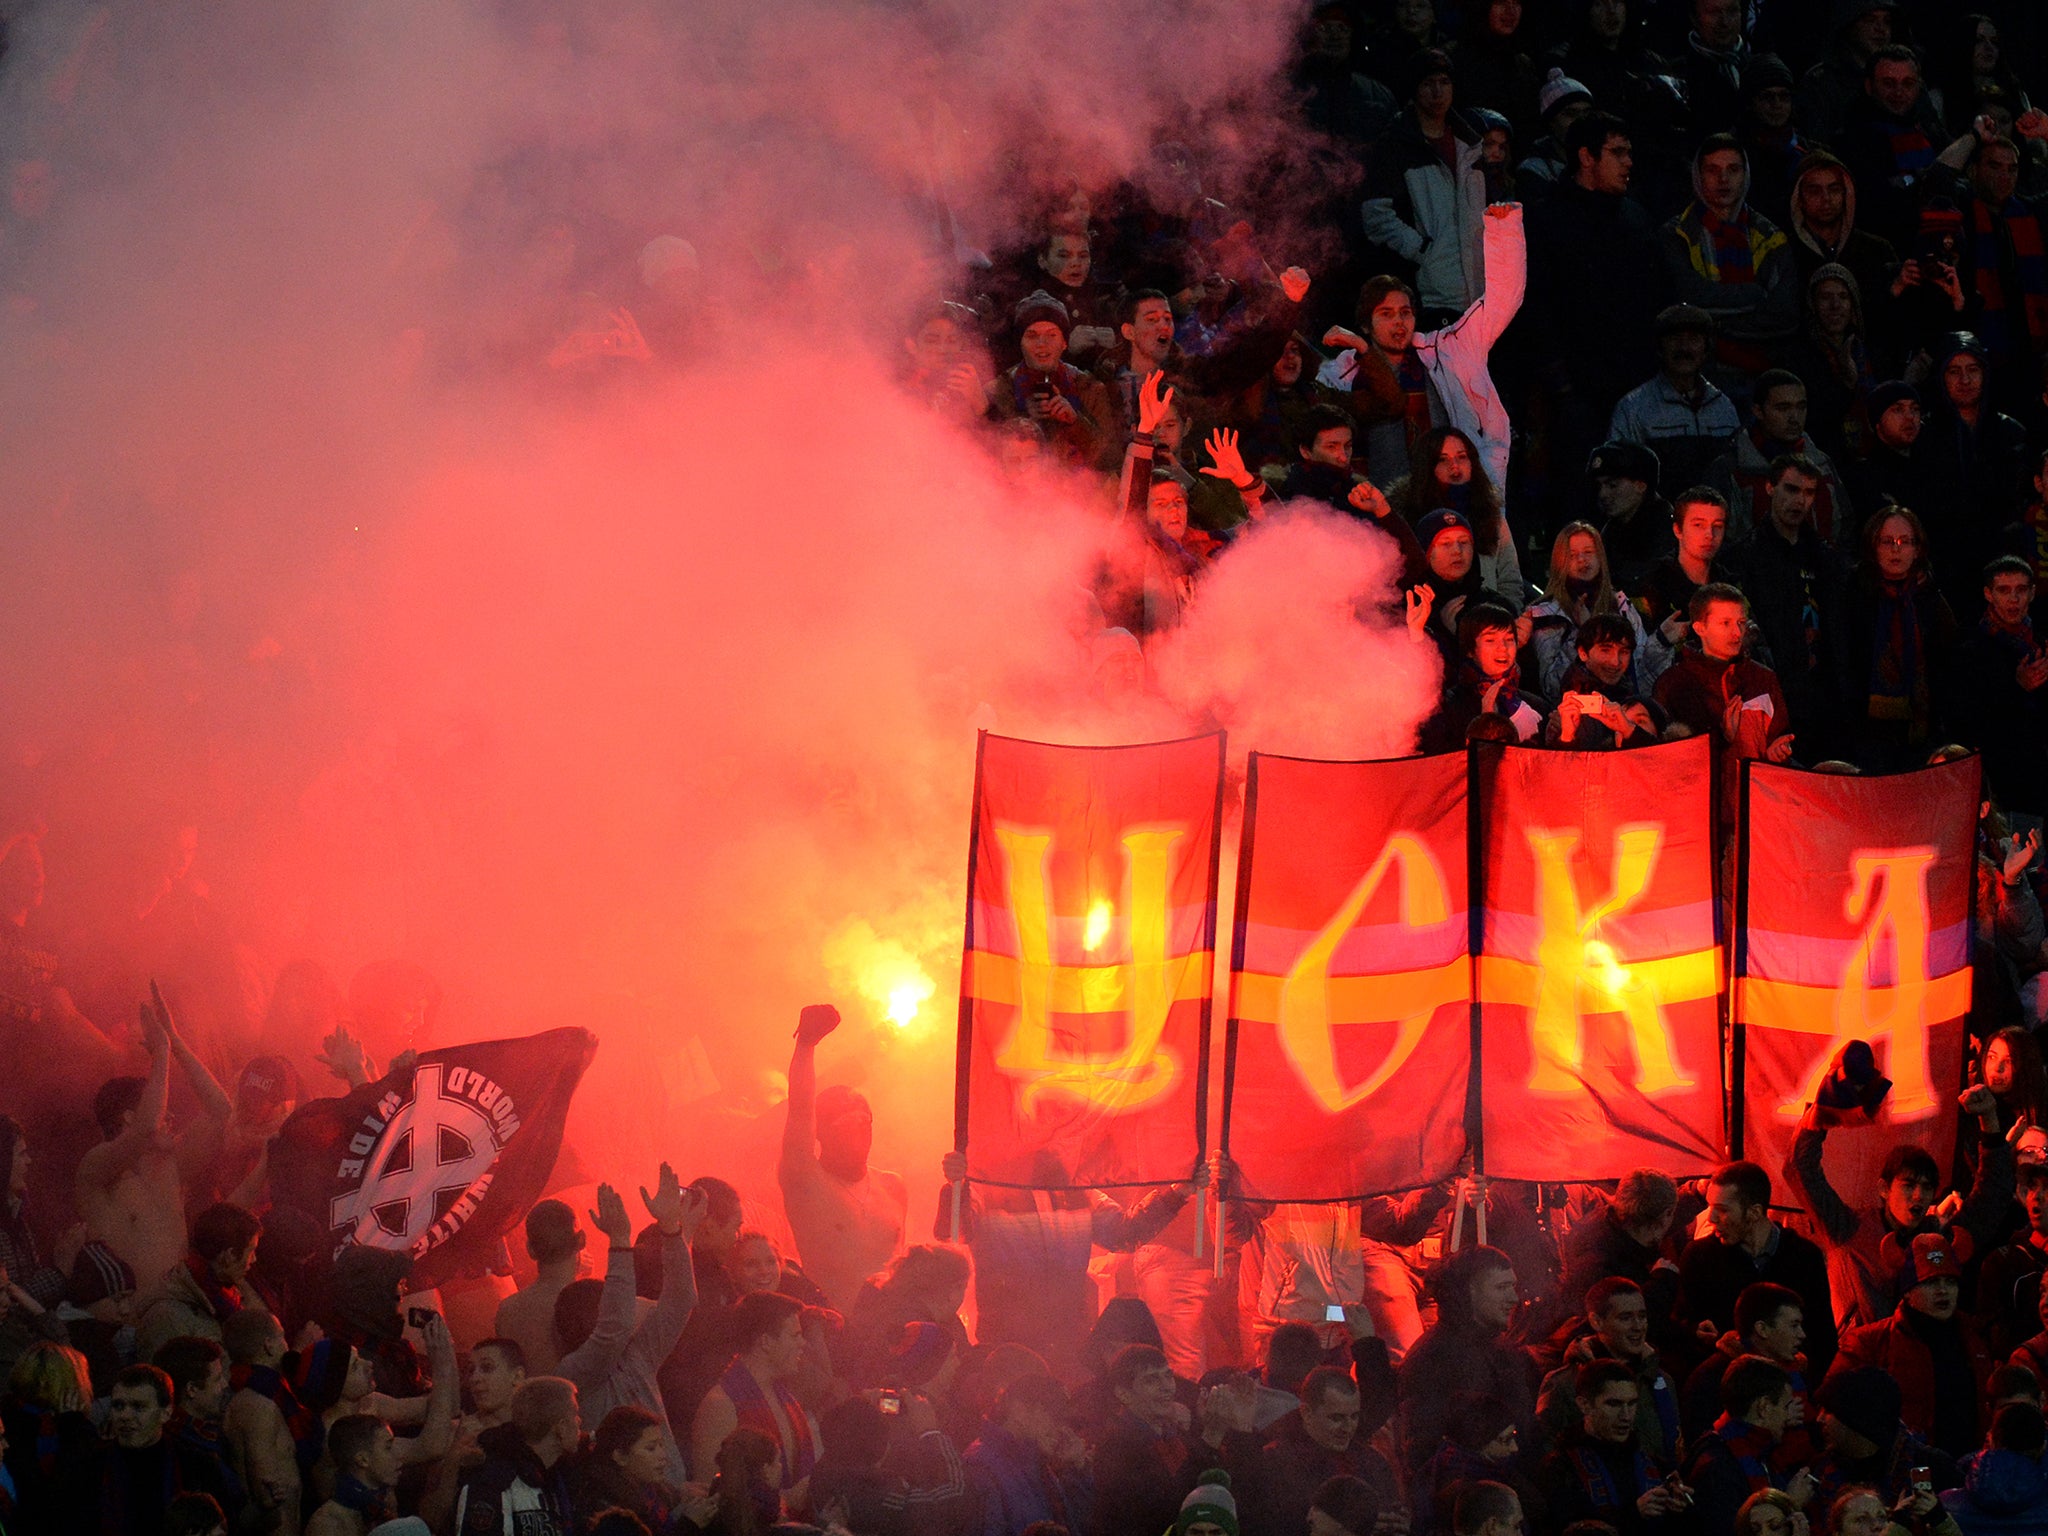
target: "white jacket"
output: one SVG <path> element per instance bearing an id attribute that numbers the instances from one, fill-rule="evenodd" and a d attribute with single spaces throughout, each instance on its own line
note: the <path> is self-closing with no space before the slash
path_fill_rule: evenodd
<path id="1" fill-rule="evenodd" d="M 1526 289 L 1526 253 L 1522 206 L 1510 203 L 1504 216 L 1484 218 L 1485 291 L 1456 321 L 1436 332 L 1416 334 L 1411 345 L 1443 404 L 1449 424 L 1472 438 L 1495 488 L 1505 502 L 1511 439 L 1511 419 L 1487 368 L 1490 350 L 1518 311 Z M 1358 366 L 1355 354 L 1347 350 L 1323 365 L 1318 378 L 1326 385 L 1348 393 Z"/>

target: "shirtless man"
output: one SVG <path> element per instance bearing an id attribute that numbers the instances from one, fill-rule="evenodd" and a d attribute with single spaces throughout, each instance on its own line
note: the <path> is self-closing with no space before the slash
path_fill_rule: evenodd
<path id="1" fill-rule="evenodd" d="M 874 1116 L 866 1098 L 855 1090 L 839 1086 L 816 1090 L 816 1046 L 838 1027 L 841 1018 L 835 1006 L 809 1005 L 801 1011 L 790 1068 L 786 1123 L 778 1169 L 785 1210 L 806 1272 L 841 1313 L 849 1312 L 863 1282 L 904 1250 L 908 1191 L 900 1174 L 869 1168 Z"/>
<path id="2" fill-rule="evenodd" d="M 201 1177 L 219 1145 L 220 1132 L 233 1110 L 227 1095 L 182 1039 L 154 981 L 150 1001 L 140 1006 L 141 1024 L 151 1063 L 147 1078 L 117 1077 L 105 1082 L 93 1098 L 94 1114 L 107 1140 L 85 1152 L 76 1176 L 77 1204 L 89 1238 L 100 1240 L 132 1267 L 142 1287 L 150 1287 L 183 1258 L 188 1243 L 183 1188 Z M 175 1134 L 167 1117 L 169 1066 L 174 1056 L 200 1104 L 200 1120 L 183 1134 Z"/>
<path id="3" fill-rule="evenodd" d="M 297 1401 L 279 1371 L 287 1353 L 284 1329 L 273 1314 L 251 1310 L 237 1313 L 223 1325 L 223 1340 L 233 1366 L 232 1381 L 236 1384 L 222 1421 L 232 1465 L 261 1527 L 267 1521 L 274 1536 L 299 1536 L 303 1476 L 287 1413 L 298 1409 Z"/>

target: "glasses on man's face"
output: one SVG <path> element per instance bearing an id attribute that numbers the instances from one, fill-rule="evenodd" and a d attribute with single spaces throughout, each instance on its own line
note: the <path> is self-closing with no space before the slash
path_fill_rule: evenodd
<path id="1" fill-rule="evenodd" d="M 1877 547 L 1886 550 L 1900 550 L 1917 548 L 1920 540 L 1910 535 L 1882 537 L 1877 540 Z"/>

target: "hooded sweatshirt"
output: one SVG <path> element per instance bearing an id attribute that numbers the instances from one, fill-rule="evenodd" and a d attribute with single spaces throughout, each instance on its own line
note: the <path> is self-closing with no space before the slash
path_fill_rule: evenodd
<path id="1" fill-rule="evenodd" d="M 1678 301 L 1705 309 L 1717 320 L 1715 355 L 1722 366 L 1752 375 L 1770 365 L 1769 347 L 1790 337 L 1797 327 L 1799 291 L 1788 240 L 1781 230 L 1750 208 L 1746 200 L 1749 175 L 1747 155 L 1743 153 L 1744 198 L 1730 220 L 1722 221 L 1709 210 L 1702 190 L 1701 162 L 1706 152 L 1728 148 L 1726 141 L 1707 141 L 1695 155 L 1693 165 L 1694 202 L 1663 227 L 1665 265 Z"/>
<path id="2" fill-rule="evenodd" d="M 1966 1460 L 1963 1487 L 1946 1491 L 1939 1496 L 1966 1536 L 2003 1536 L 2007 1533 L 2037 1533 L 2048 1528 L 2048 1467 L 2040 1460 L 2008 1449 L 1993 1448 L 1979 1452 Z"/>
<path id="3" fill-rule="evenodd" d="M 1857 225 L 1857 185 L 1847 166 L 1832 153 L 1816 149 L 1802 160 L 1794 179 L 1790 202 L 1790 220 L 1793 233 L 1792 255 L 1802 283 L 1809 282 L 1817 269 L 1831 262 L 1843 266 L 1855 277 L 1861 298 L 1888 294 L 1891 275 L 1899 260 L 1891 243 Z M 1801 189 L 1810 178 L 1829 173 L 1841 176 L 1844 201 L 1841 233 L 1833 243 L 1826 242 L 1808 226 L 1802 209 Z"/>

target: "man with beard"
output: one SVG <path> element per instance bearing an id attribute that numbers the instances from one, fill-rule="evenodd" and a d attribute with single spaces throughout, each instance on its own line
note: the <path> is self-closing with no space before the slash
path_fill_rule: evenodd
<path id="1" fill-rule="evenodd" d="M 1659 374 L 1625 394 L 1616 405 L 1607 431 L 1610 439 L 1642 444 L 1657 452 L 1665 485 L 1689 485 L 1698 482 L 1708 464 L 1726 450 L 1741 426 L 1735 403 L 1704 375 L 1715 327 L 1713 317 L 1696 305 L 1680 304 L 1667 307 L 1656 318 L 1655 329 Z"/>

